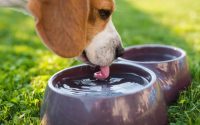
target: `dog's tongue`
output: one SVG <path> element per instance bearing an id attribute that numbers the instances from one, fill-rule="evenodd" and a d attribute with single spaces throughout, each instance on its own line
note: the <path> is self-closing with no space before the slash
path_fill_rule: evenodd
<path id="1" fill-rule="evenodd" d="M 109 66 L 102 66 L 104 67 L 100 67 L 100 71 L 95 73 L 94 76 L 96 79 L 103 80 L 109 77 L 110 71 L 110 70 Z"/>

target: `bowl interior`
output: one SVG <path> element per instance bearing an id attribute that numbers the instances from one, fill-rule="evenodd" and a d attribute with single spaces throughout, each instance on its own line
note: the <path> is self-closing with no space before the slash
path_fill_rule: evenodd
<path id="1" fill-rule="evenodd" d="M 128 48 L 122 57 L 124 59 L 139 62 L 157 62 L 170 61 L 175 60 L 184 56 L 185 53 L 181 50 L 177 48 L 168 46 L 158 45 L 147 45 L 145 46 L 139 46 Z"/>
<path id="2" fill-rule="evenodd" d="M 155 80 L 156 79 L 154 73 L 143 67 L 136 65 L 132 65 L 116 63 L 111 66 L 111 73 L 109 78 L 103 81 L 97 80 L 93 78 L 93 74 L 97 71 L 97 68 L 91 68 L 90 66 L 86 65 L 79 66 L 64 70 L 54 75 L 49 82 L 49 86 L 55 91 L 62 94 L 66 95 L 81 96 L 93 96 L 97 97 L 97 96 L 101 97 L 102 96 L 106 97 L 115 96 L 120 96 L 118 95 L 133 93 L 141 90 L 151 85 Z"/>

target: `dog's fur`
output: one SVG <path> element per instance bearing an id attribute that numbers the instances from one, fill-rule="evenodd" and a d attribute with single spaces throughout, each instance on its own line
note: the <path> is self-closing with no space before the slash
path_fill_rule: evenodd
<path id="1" fill-rule="evenodd" d="M 75 57 L 85 62 L 88 62 L 93 65 L 106 66 L 110 65 L 116 57 L 116 50 L 122 47 L 120 37 L 117 32 L 113 24 L 111 18 L 111 14 L 107 19 L 102 19 L 100 13 L 101 10 L 105 10 L 112 14 L 115 8 L 114 0 L 0 0 L 0 7 L 10 7 L 23 10 L 35 17 L 36 23 L 36 28 L 38 33 L 47 47 L 60 56 L 68 58 Z M 84 54 L 81 53 L 84 52 Z"/>

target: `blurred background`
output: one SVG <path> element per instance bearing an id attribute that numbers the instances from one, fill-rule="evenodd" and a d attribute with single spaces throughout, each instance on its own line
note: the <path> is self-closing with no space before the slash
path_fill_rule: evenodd
<path id="1" fill-rule="evenodd" d="M 193 80 L 192 86 L 180 94 L 179 100 L 168 108 L 169 122 L 170 125 L 200 125 L 200 0 L 120 0 L 116 0 L 117 8 L 113 18 L 114 23 L 118 31 L 122 38 L 125 47 L 133 45 L 154 43 L 172 45 L 184 49 L 187 53 Z M 39 111 L 44 92 L 47 82 L 51 75 L 62 69 L 79 64 L 81 63 L 71 59 L 66 59 L 58 57 L 47 49 L 40 41 L 40 40 L 36 34 L 34 27 L 34 21 L 32 17 L 26 15 L 10 9 L 1 8 L 0 11 L 0 125 L 27 124 L 39 124 Z"/>

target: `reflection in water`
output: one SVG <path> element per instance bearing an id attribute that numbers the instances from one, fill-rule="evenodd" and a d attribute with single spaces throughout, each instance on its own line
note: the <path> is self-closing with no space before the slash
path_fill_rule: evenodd
<path id="1" fill-rule="evenodd" d="M 114 96 L 131 93 L 135 92 L 141 89 L 146 85 L 148 84 L 148 81 L 144 78 L 139 76 L 132 73 L 128 73 L 124 74 L 113 74 L 106 80 L 102 80 L 104 81 L 97 80 L 90 76 L 81 77 L 77 78 L 63 78 L 62 81 L 60 81 L 55 84 L 54 83 L 55 88 L 62 92 L 63 92 L 63 94 L 77 95 L 86 96 Z"/>

